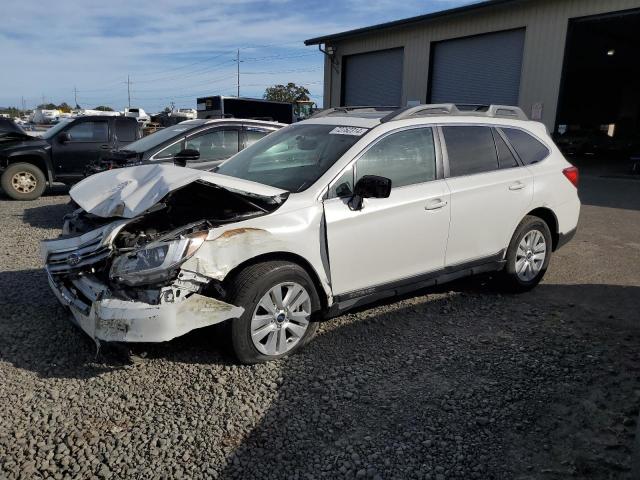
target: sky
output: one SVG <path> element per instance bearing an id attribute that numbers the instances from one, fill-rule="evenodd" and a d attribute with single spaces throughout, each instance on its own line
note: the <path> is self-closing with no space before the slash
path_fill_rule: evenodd
<path id="1" fill-rule="evenodd" d="M 88 108 L 106 104 L 119 111 L 127 105 L 127 75 L 130 79 L 131 105 L 155 113 L 174 102 L 176 108 L 194 108 L 197 96 L 236 95 L 236 54 L 240 50 L 240 95 L 261 98 L 267 86 L 291 82 L 305 86 L 310 90 L 312 99 L 322 106 L 323 56 L 316 46 L 304 46 L 305 39 L 474 3 L 469 0 L 326 0 L 318 2 L 302 0 L 110 0 L 59 0 L 52 2 L 33 0 L 3 0 L 0 45 L 2 64 L 0 71 L 0 106 L 21 106 L 23 96 L 28 109 L 45 102 L 74 104 L 74 88 L 79 106 Z"/>

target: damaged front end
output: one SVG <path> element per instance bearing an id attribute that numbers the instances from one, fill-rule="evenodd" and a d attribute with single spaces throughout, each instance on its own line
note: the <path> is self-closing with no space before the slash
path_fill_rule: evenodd
<path id="1" fill-rule="evenodd" d="M 278 208 L 286 198 L 266 198 L 230 191 L 209 183 L 198 181 L 171 192 L 146 212 L 133 218 L 103 218 L 79 209 L 66 218 L 61 239 L 43 241 L 41 248 L 51 288 L 61 303 L 70 309 L 77 324 L 96 341 L 139 342 L 160 342 L 170 340 L 195 329 L 239 317 L 244 309 L 225 302 L 223 289 L 219 281 L 184 267 L 185 262 L 198 254 L 204 244 L 209 241 L 209 232 L 215 227 L 266 214 Z"/>

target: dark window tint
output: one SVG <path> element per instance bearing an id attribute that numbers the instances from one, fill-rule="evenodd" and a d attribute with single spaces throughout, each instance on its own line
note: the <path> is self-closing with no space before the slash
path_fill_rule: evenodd
<path id="1" fill-rule="evenodd" d="M 389 178 L 392 182 L 392 187 L 398 187 L 426 182 L 436 178 L 436 166 L 434 142 L 431 128 L 415 128 L 392 134 L 384 138 L 375 144 L 358 160 L 356 170 L 358 179 L 366 175 L 377 175 Z"/>
<path id="2" fill-rule="evenodd" d="M 494 138 L 496 146 L 496 150 L 498 155 L 498 160 L 499 168 L 510 168 L 518 166 L 518 162 L 497 130 L 493 130 Z"/>
<path id="3" fill-rule="evenodd" d="M 451 126 L 442 128 L 444 134 L 449 161 L 450 177 L 468 175 L 496 170 L 498 167 L 496 151 L 492 134 L 491 129 L 487 127 L 465 126 Z"/>
<path id="4" fill-rule="evenodd" d="M 123 118 L 115 118 L 115 132 L 118 142 L 132 142 L 136 140 L 137 135 L 136 135 L 138 127 L 136 122 L 127 121 Z"/>
<path id="5" fill-rule="evenodd" d="M 108 126 L 106 121 L 95 121 L 97 122 L 88 121 L 86 122 L 78 123 L 70 128 L 67 132 L 69 135 L 72 142 L 108 142 Z"/>
<path id="6" fill-rule="evenodd" d="M 527 133 L 521 130 L 506 128 L 501 129 L 505 134 L 522 161 L 526 165 L 532 164 L 543 160 L 549 153 L 548 148 L 536 139 Z"/>

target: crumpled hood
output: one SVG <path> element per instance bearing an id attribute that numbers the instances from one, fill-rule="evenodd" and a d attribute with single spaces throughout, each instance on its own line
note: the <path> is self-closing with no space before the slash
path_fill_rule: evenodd
<path id="1" fill-rule="evenodd" d="M 286 191 L 273 187 L 241 179 L 204 171 L 164 164 L 131 167 L 107 171 L 90 176 L 74 186 L 70 191 L 70 196 L 84 211 L 103 218 L 115 217 L 132 218 L 141 214 L 162 200 L 169 193 L 197 181 L 209 183 L 235 192 L 266 197 L 276 197 L 287 193 Z"/>

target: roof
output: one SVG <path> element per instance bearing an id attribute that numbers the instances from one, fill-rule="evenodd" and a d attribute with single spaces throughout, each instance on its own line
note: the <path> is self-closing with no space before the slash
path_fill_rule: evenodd
<path id="1" fill-rule="evenodd" d="M 266 120 L 251 119 L 247 119 L 232 117 L 224 117 L 226 118 L 208 119 L 191 119 L 180 122 L 176 125 L 192 125 L 197 126 L 206 124 L 221 123 L 251 123 L 260 125 L 283 126 L 287 125 L 282 123 Z"/>
<path id="2" fill-rule="evenodd" d="M 382 123 L 403 120 L 423 120 L 428 119 L 430 123 L 436 123 L 440 121 L 451 122 L 478 122 L 495 121 L 499 123 L 507 120 L 511 122 L 533 124 L 519 107 L 500 105 L 466 105 L 444 104 L 428 104 L 411 107 L 396 108 L 392 107 L 340 107 L 325 109 L 304 122 L 372 128 Z"/>
<path id="3" fill-rule="evenodd" d="M 408 18 L 384 23 L 371 26 L 328 35 L 312 38 L 304 41 L 305 45 L 312 45 L 325 43 L 359 35 L 365 34 L 380 30 L 408 25 L 455 15 L 467 13 L 487 8 L 516 2 L 521 0 L 486 0 L 480 2 L 418 16 Z"/>

